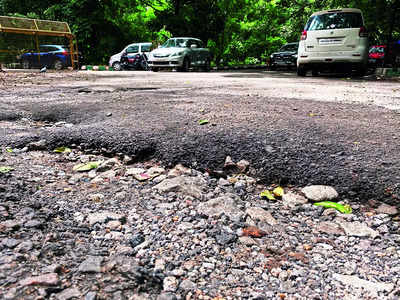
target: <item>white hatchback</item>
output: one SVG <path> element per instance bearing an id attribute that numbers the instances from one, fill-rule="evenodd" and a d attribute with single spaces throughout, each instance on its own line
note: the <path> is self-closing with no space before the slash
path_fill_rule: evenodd
<path id="1" fill-rule="evenodd" d="M 358 74 L 362 75 L 366 72 L 368 59 L 368 34 L 364 24 L 363 16 L 360 9 L 345 8 L 343 9 L 328 10 L 317 12 L 312 14 L 307 23 L 301 36 L 299 45 L 297 63 L 297 72 L 299 76 L 305 76 L 308 70 L 311 70 L 313 75 L 318 75 L 318 72 L 325 69 L 332 69 L 332 67 L 342 66 L 348 70 L 357 70 Z"/>

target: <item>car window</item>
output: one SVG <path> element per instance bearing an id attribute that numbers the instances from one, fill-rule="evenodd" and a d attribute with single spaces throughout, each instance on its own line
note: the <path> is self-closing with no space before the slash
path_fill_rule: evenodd
<path id="1" fill-rule="evenodd" d="M 128 53 L 138 53 L 139 51 L 139 46 L 137 45 L 133 45 L 135 46 L 129 46 L 126 51 Z"/>
<path id="2" fill-rule="evenodd" d="M 176 39 L 176 47 L 180 47 L 182 48 L 186 47 L 190 47 L 191 43 L 191 40 L 185 39 Z"/>
<path id="3" fill-rule="evenodd" d="M 150 52 L 151 46 L 152 45 L 142 45 L 141 47 L 141 51 L 144 52 Z"/>
<path id="4" fill-rule="evenodd" d="M 48 52 L 49 51 L 49 47 L 47 46 L 39 46 L 39 52 Z"/>
<path id="5" fill-rule="evenodd" d="M 331 12 L 333 13 L 328 13 L 320 15 L 316 15 L 310 18 L 306 25 L 305 30 L 309 31 L 318 30 L 340 29 L 351 28 L 359 28 L 363 26 L 363 22 L 362 17 L 360 13 L 350 12 Z"/>
<path id="6" fill-rule="evenodd" d="M 280 52 L 293 52 L 298 50 L 298 45 L 296 44 L 291 44 L 287 45 L 284 45 L 280 50 Z"/>
<path id="7" fill-rule="evenodd" d="M 191 40 L 191 45 L 195 44 L 197 47 L 198 48 L 202 48 L 202 44 L 201 41 L 197 40 Z"/>
<path id="8" fill-rule="evenodd" d="M 162 48 L 176 47 L 175 46 L 175 39 L 170 39 L 166 41 L 161 47 Z"/>

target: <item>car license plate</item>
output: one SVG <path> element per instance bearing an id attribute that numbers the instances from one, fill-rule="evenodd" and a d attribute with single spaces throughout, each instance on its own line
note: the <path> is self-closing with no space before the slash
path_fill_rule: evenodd
<path id="1" fill-rule="evenodd" d="M 340 38 L 328 38 L 324 39 L 319 39 L 319 44 L 322 45 L 331 45 L 342 44 L 342 39 Z"/>

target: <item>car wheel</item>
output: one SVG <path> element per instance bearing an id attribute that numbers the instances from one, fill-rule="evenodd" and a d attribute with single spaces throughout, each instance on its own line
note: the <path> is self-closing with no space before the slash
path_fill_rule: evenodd
<path id="1" fill-rule="evenodd" d="M 302 77 L 306 76 L 306 70 L 304 66 L 300 65 L 299 65 L 297 69 L 297 74 L 298 76 L 302 76 Z"/>
<path id="2" fill-rule="evenodd" d="M 113 70 L 117 71 L 121 71 L 122 70 L 122 66 L 120 62 L 114 62 L 112 65 Z"/>
<path id="3" fill-rule="evenodd" d="M 365 67 L 362 63 L 361 65 L 357 67 L 356 74 L 358 76 L 362 77 L 366 75 L 367 71 L 366 65 Z"/>
<path id="4" fill-rule="evenodd" d="M 31 65 L 30 67 L 30 62 L 26 59 L 25 58 L 22 62 L 22 68 L 25 69 L 30 69 Z"/>
<path id="5" fill-rule="evenodd" d="M 211 63 L 210 59 L 206 59 L 206 60 L 205 64 L 203 68 L 205 72 L 207 72 L 211 70 Z"/>
<path id="6" fill-rule="evenodd" d="M 151 71 L 156 72 L 160 71 L 158 70 L 160 69 L 156 67 L 152 67 L 151 70 Z"/>
<path id="7" fill-rule="evenodd" d="M 317 77 L 319 74 L 319 73 L 318 69 L 312 69 L 312 75 L 313 77 Z"/>
<path id="8" fill-rule="evenodd" d="M 183 61 L 182 66 L 180 69 L 180 71 L 185 72 L 189 71 L 190 66 L 190 62 L 189 58 L 185 57 Z"/>
<path id="9" fill-rule="evenodd" d="M 55 70 L 62 70 L 64 66 L 63 65 L 62 61 L 58 59 L 54 62 L 53 66 Z"/>
<path id="10" fill-rule="evenodd" d="M 275 71 L 277 69 L 276 66 L 277 65 L 271 65 L 270 68 L 271 71 Z"/>

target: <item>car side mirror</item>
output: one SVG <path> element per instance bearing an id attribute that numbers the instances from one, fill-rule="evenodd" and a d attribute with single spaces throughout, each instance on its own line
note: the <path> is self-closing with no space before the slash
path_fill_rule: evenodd
<path id="1" fill-rule="evenodd" d="M 196 44 L 192 44 L 190 47 L 190 48 L 194 49 L 192 48 L 197 48 L 197 45 Z"/>

